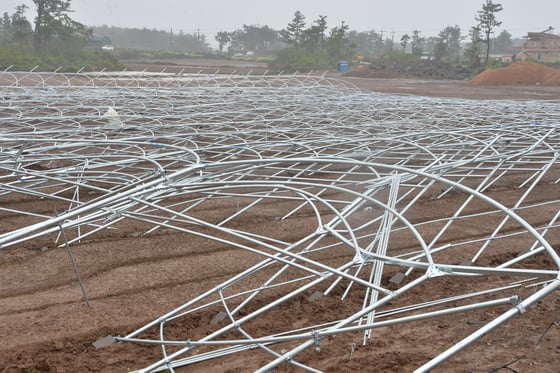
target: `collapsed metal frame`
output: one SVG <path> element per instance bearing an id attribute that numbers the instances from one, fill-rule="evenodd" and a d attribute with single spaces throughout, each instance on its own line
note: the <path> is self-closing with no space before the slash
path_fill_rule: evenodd
<path id="1" fill-rule="evenodd" d="M 544 185 L 560 184 L 559 145 L 560 102 L 482 101 L 409 97 L 363 92 L 340 80 L 311 76 L 267 76 L 144 74 L 49 74 L 31 73 L 1 73 L 0 115 L 0 213 L 26 216 L 36 222 L 0 232 L 0 249 L 63 231 L 68 235 L 67 244 L 75 244 L 99 232 L 119 227 L 128 220 L 146 225 L 144 235 L 166 227 L 251 253 L 255 258 L 244 271 L 124 337 L 111 337 L 106 340 L 161 345 L 162 359 L 139 371 L 161 371 L 259 348 L 273 360 L 256 370 L 264 373 L 285 362 L 316 372 L 312 361 L 301 362 L 297 357 L 310 347 L 319 350 L 327 337 L 361 332 L 363 344 L 374 337 L 374 329 L 490 307 L 500 315 L 417 369 L 426 372 L 560 287 L 560 258 L 546 238 L 559 233 L 560 193 L 556 188 L 544 199 L 535 197 Z M 326 307 L 337 301 L 348 306 L 338 318 L 309 320 L 298 328 L 279 322 L 263 333 L 258 316 L 285 312 L 295 298 L 304 296 L 307 302 Z M 176 323 L 199 313 L 213 313 L 209 336 L 187 335 Z M 442 288 L 439 298 L 418 300 L 416 293 L 429 284 L 462 278 L 470 285 L 451 291 Z M 240 223 L 249 217 L 258 217 L 259 224 L 285 224 L 299 236 L 290 240 L 278 232 Z M 22 198 L 38 199 L 60 211 L 26 209 L 12 203 Z M 289 222 L 305 218 L 306 224 L 297 230 Z M 220 205 L 220 212 L 211 216 L 205 212 Z M 66 243 L 57 235 L 56 244 Z"/>

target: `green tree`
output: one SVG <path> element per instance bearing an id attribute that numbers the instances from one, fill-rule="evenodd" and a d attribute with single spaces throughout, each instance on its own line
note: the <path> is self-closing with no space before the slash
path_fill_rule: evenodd
<path id="1" fill-rule="evenodd" d="M 243 53 L 251 52 L 257 55 L 267 55 L 271 46 L 278 40 L 278 33 L 274 30 L 267 26 L 243 25 L 243 29 L 237 34 L 241 39 L 241 43 L 243 47 Z"/>
<path id="2" fill-rule="evenodd" d="M 218 45 L 220 53 L 223 53 L 223 50 L 224 46 L 231 42 L 231 34 L 225 31 L 221 31 L 216 34 L 215 39 L 218 43 Z"/>
<path id="3" fill-rule="evenodd" d="M 326 37 L 327 25 L 326 16 L 322 16 L 320 15 L 318 19 L 314 21 L 313 25 L 309 28 L 303 31 L 302 44 L 306 47 L 312 50 L 324 50 L 326 46 Z"/>
<path id="4" fill-rule="evenodd" d="M 443 30 L 439 33 L 434 46 L 433 55 L 436 60 L 455 60 L 458 58 L 461 46 L 460 47 L 461 37 L 461 32 L 460 27 L 456 25 L 457 26 L 448 26 Z"/>
<path id="5" fill-rule="evenodd" d="M 354 30 L 350 30 L 348 34 L 349 39 L 356 47 L 356 53 L 363 56 L 368 57 L 373 57 L 382 55 L 386 46 L 382 38 L 382 35 L 378 33 L 374 30 L 362 32 L 358 32 Z"/>
<path id="6" fill-rule="evenodd" d="M 293 46 L 300 46 L 302 43 L 303 36 L 305 28 L 305 17 L 299 10 L 294 13 L 294 17 L 292 21 L 287 25 L 286 29 L 281 30 L 280 33 L 285 42 Z"/>
<path id="7" fill-rule="evenodd" d="M 469 32 L 470 42 L 465 51 L 465 58 L 468 65 L 472 67 L 477 67 L 480 65 L 481 43 L 481 29 L 477 26 L 473 26 Z"/>
<path id="8" fill-rule="evenodd" d="M 4 12 L 2 18 L 1 20 L 0 18 L 0 28 L 4 31 L 9 32 L 11 29 L 11 18 L 8 12 Z"/>
<path id="9" fill-rule="evenodd" d="M 431 56 L 435 58 L 436 52 L 440 38 L 436 36 L 431 36 L 425 38 L 423 49 L 423 54 L 426 54 Z"/>
<path id="10" fill-rule="evenodd" d="M 11 18 L 11 28 L 13 39 L 19 42 L 24 42 L 26 37 L 31 34 L 32 30 L 31 24 L 25 16 L 25 11 L 29 8 L 24 4 L 23 4 L 16 7 L 16 11 Z"/>
<path id="11" fill-rule="evenodd" d="M 411 44 L 412 54 L 415 56 L 420 56 L 423 54 L 425 38 L 419 36 L 421 32 L 418 30 L 413 30 L 413 34 L 411 38 Z"/>
<path id="12" fill-rule="evenodd" d="M 393 53 L 395 46 L 393 38 L 385 38 L 382 45 L 382 52 L 381 54 L 385 55 Z"/>
<path id="13" fill-rule="evenodd" d="M 507 30 L 503 30 L 493 41 L 493 50 L 498 53 L 510 53 L 513 45 L 512 36 Z"/>
<path id="14" fill-rule="evenodd" d="M 306 71 L 327 68 L 334 63 L 343 59 L 348 59 L 353 57 L 355 50 L 355 46 L 349 36 L 349 26 L 343 21 L 340 26 L 331 29 L 327 38 L 325 35 L 327 24 L 325 16 L 319 16 L 319 19 L 315 21 L 309 29 L 304 28 L 305 23 L 303 15 L 298 11 L 289 26 L 280 32 L 284 41 L 289 43 L 292 46 L 279 51 L 276 59 L 269 64 L 269 68 L 274 71 Z M 325 44 L 322 49 L 321 44 Z"/>
<path id="15" fill-rule="evenodd" d="M 4 12 L 3 16 L 0 20 L 0 41 L 6 41 L 11 39 L 12 35 L 11 18 L 8 13 L 9 12 Z"/>
<path id="16" fill-rule="evenodd" d="M 479 30 L 484 36 L 483 40 L 486 45 L 486 54 L 485 61 L 487 66 L 489 62 L 489 58 L 491 43 L 491 35 L 496 27 L 498 27 L 503 23 L 497 20 L 496 15 L 499 12 L 503 10 L 502 4 L 494 3 L 493 4 L 492 0 L 485 0 L 481 10 L 475 15 L 475 19 L 478 23 Z"/>
<path id="17" fill-rule="evenodd" d="M 276 59 L 268 64 L 268 68 L 272 71 L 279 72 L 303 72 L 321 69 L 327 69 L 332 66 L 329 61 L 327 53 L 323 51 L 318 51 L 312 52 L 304 48 L 290 47 L 291 48 L 286 48 L 279 51 Z"/>
<path id="18" fill-rule="evenodd" d="M 349 27 L 343 20 L 340 26 L 332 28 L 330 34 L 328 41 L 328 47 L 329 55 L 331 62 L 335 62 L 342 59 L 346 59 L 351 58 L 354 53 L 354 46 L 348 37 Z"/>
<path id="19" fill-rule="evenodd" d="M 86 39 L 91 36 L 91 31 L 86 29 L 84 25 L 70 18 L 68 13 L 72 12 L 69 0 L 32 0 L 36 7 L 36 11 L 34 35 L 34 43 L 36 54 L 43 55 L 48 52 L 49 43 L 54 39 L 62 41 L 66 43 L 80 39 Z"/>
<path id="20" fill-rule="evenodd" d="M 407 33 L 403 35 L 400 40 L 400 45 L 401 45 L 403 49 L 403 53 L 405 53 L 407 45 L 410 40 L 410 35 L 408 35 Z"/>
<path id="21" fill-rule="evenodd" d="M 251 53 L 262 56 L 267 55 L 274 49 L 278 47 L 278 32 L 268 26 L 243 25 L 243 28 L 235 31 L 228 34 L 229 40 L 229 44 L 228 53 L 239 53 L 244 54 Z"/>

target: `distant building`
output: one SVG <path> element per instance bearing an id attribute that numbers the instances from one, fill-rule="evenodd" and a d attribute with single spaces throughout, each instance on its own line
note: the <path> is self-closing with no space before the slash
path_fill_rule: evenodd
<path id="1" fill-rule="evenodd" d="M 507 63 L 509 63 L 513 61 L 513 59 L 512 55 L 503 55 L 500 57 L 502 62 Z"/>
<path id="2" fill-rule="evenodd" d="M 541 32 L 528 32 L 522 47 L 513 48 L 516 60 L 534 60 L 540 62 L 560 62 L 560 36 L 552 33 L 553 28 L 551 27 L 546 30 Z"/>

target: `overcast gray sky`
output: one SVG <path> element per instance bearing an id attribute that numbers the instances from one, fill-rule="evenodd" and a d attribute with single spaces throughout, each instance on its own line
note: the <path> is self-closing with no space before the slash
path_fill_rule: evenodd
<path id="1" fill-rule="evenodd" d="M 200 0 L 193 1 L 184 0 L 73 0 L 71 4 L 74 11 L 73 18 L 89 26 L 109 25 L 113 26 L 173 30 L 177 32 L 181 30 L 187 33 L 200 32 L 208 35 L 207 40 L 212 43 L 214 34 L 219 31 L 231 31 L 241 28 L 243 24 L 267 26 L 277 30 L 284 28 L 292 19 L 295 11 L 299 10 L 305 15 L 308 25 L 321 15 L 326 15 L 329 27 L 337 26 L 344 20 L 353 30 L 362 31 L 371 30 L 384 31 L 384 35 L 389 36 L 394 32 L 396 38 L 413 30 L 420 30 L 423 36 L 433 36 L 448 25 L 458 25 L 465 35 L 474 23 L 474 15 L 482 8 L 483 0 L 389 0 L 382 1 L 368 0 Z M 506 29 L 515 37 L 523 36 L 529 31 L 541 31 L 550 26 L 555 27 L 555 32 L 560 34 L 560 0 L 495 0 L 505 8 L 497 16 L 503 23 L 499 30 Z M 26 3 L 31 9 L 28 14 L 30 21 L 34 15 L 34 7 L 31 0 L 1 0 L 0 13 L 7 11 L 10 15 L 18 4 Z"/>

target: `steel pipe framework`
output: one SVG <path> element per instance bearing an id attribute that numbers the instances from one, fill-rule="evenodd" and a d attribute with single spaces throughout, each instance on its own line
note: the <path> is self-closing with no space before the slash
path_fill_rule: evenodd
<path id="1" fill-rule="evenodd" d="M 415 321 L 491 307 L 500 313 L 495 319 L 417 369 L 426 372 L 560 287 L 560 259 L 549 238 L 558 243 L 560 199 L 560 132 L 560 101 L 484 101 L 387 95 L 361 91 L 347 83 L 326 77 L 147 74 L 52 74 L 0 73 L 0 213 L 6 216 L 28 216 L 32 223 L 0 230 L 0 249 L 55 234 L 57 244 L 65 244 L 58 233 L 63 228 L 71 245 L 132 220 L 141 223 L 147 235 L 165 227 L 245 250 L 257 258 L 245 270 L 141 328 L 114 341 L 160 345 L 163 357 L 140 372 L 167 370 L 254 349 L 262 350 L 271 360 L 257 371 L 266 372 L 285 362 L 313 372 L 313 361 L 299 361 L 300 352 L 319 347 L 326 337 L 361 332 L 365 343 L 378 336 L 372 330 L 389 325 L 412 325 Z M 344 303 L 335 319 L 320 315 L 296 327 L 280 320 L 295 298 L 303 297 L 320 308 Z M 206 336 L 190 335 L 179 326 L 201 312 L 215 315 Z M 253 216 L 256 220 L 293 228 L 291 221 L 307 220 L 290 238 L 276 230 L 262 232 L 258 225 L 240 224 Z M 416 293 L 445 281 L 465 281 L 469 286 L 442 287 L 436 297 L 419 301 Z M 278 324 L 263 332 L 258 318 L 278 314 Z M 535 265 L 536 258 L 546 257 L 546 266 Z M 33 204 L 18 204 L 22 200 L 41 201 Z M 214 215 L 204 213 L 221 206 Z M 553 186 L 543 195 L 543 185 Z"/>

